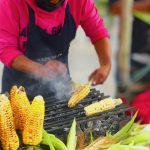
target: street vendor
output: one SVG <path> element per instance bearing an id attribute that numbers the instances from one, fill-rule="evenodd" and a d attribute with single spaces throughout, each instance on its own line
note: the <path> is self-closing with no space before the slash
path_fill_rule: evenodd
<path id="1" fill-rule="evenodd" d="M 43 93 L 38 93 L 44 95 L 46 91 L 51 92 L 51 86 L 45 79 L 53 80 L 57 77 L 68 76 L 69 79 L 68 60 L 68 53 L 70 42 L 74 39 L 76 34 L 77 28 L 81 25 L 87 35 L 95 47 L 98 57 L 100 63 L 100 67 L 94 70 L 89 77 L 89 81 L 90 79 L 94 85 L 101 84 L 105 81 L 110 71 L 111 65 L 111 52 L 110 48 L 109 35 L 107 30 L 105 27 L 103 19 L 99 15 L 94 3 L 94 0 L 0 0 L 0 60 L 4 65 L 3 75 L 2 80 L 2 92 L 10 91 L 10 89 L 13 85 L 24 86 L 27 91 L 35 95 L 38 91 L 43 91 Z"/>

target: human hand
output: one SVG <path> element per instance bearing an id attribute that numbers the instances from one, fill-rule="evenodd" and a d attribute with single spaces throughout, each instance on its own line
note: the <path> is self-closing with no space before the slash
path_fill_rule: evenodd
<path id="1" fill-rule="evenodd" d="M 55 60 L 50 60 L 44 65 L 45 69 L 45 70 L 48 75 L 54 77 L 52 76 L 63 75 L 67 73 L 67 68 L 66 64 L 63 63 L 59 61 Z"/>
<path id="2" fill-rule="evenodd" d="M 40 79 L 38 78 L 44 79 L 48 79 L 46 78 L 50 79 L 55 77 L 61 75 L 61 76 L 67 74 L 67 69 L 66 65 L 59 61 L 55 60 L 50 60 L 45 64 L 44 65 L 42 64 L 35 65 L 34 69 L 32 70 L 33 72 L 32 74 L 34 78 Z"/>
<path id="3" fill-rule="evenodd" d="M 93 82 L 92 83 L 92 85 L 94 85 L 103 84 L 104 82 L 107 78 L 109 74 L 111 66 L 110 68 L 109 64 L 108 66 L 103 66 L 97 69 L 92 73 L 91 74 L 89 77 L 89 81 Z"/>

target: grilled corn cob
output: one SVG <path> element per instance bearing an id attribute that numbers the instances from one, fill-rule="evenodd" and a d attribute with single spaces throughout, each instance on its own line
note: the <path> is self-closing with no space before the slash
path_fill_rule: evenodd
<path id="1" fill-rule="evenodd" d="M 15 124 L 16 129 L 18 129 L 22 131 L 23 131 L 24 125 L 26 121 L 26 116 L 27 116 L 30 105 L 30 103 L 28 99 L 24 88 L 22 86 L 20 87 L 16 90 L 16 87 L 13 87 L 10 93 L 10 97 L 11 105 L 13 111 Z"/>
<path id="2" fill-rule="evenodd" d="M 78 88 L 77 89 L 74 93 L 69 100 L 68 104 L 68 108 L 69 106 L 70 108 L 75 106 L 89 94 L 90 90 L 90 85 L 89 84 L 85 84 L 85 85 L 78 86 L 80 87 Z"/>
<path id="3" fill-rule="evenodd" d="M 101 112 L 115 108 L 115 106 L 119 105 L 123 102 L 122 101 L 121 99 L 117 99 L 107 98 L 98 102 L 96 102 L 90 105 L 85 107 L 84 109 L 87 116 L 93 115 Z"/>
<path id="4" fill-rule="evenodd" d="M 18 87 L 17 86 L 13 86 L 10 91 L 10 95 L 9 96 L 11 97 L 9 97 L 11 105 L 11 106 L 13 113 L 14 118 L 15 128 L 18 129 L 19 128 L 18 125 L 18 115 L 16 115 L 18 112 L 18 110 L 15 104 L 16 103 L 15 96 L 18 89 Z"/>
<path id="5" fill-rule="evenodd" d="M 15 129 L 13 116 L 11 107 L 10 102 L 7 97 L 3 94 L 1 95 L 0 96 L 0 138 L 2 145 L 3 150 L 17 150 L 19 146 L 19 139 L 16 133 Z"/>
<path id="6" fill-rule="evenodd" d="M 24 127 L 23 134 L 23 143 L 29 145 L 37 145 L 41 142 L 42 138 L 43 129 L 44 117 L 44 112 L 45 110 L 43 97 L 41 96 L 36 96 L 33 101 L 29 109 L 29 114 L 28 112 L 26 123 Z"/>

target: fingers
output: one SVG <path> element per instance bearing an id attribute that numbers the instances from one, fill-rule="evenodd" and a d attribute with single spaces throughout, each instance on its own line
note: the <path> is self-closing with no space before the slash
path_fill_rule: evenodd
<path id="1" fill-rule="evenodd" d="M 90 75 L 89 80 L 90 81 L 92 82 L 92 85 L 103 84 L 105 80 L 106 80 L 109 73 L 110 72 L 105 69 L 99 68 L 101 69 L 97 69 Z"/>
<path id="2" fill-rule="evenodd" d="M 92 83 L 90 84 L 95 85 L 96 84 L 94 79 L 94 75 L 95 75 L 97 70 L 96 70 L 89 76 L 88 80 Z"/>
<path id="3" fill-rule="evenodd" d="M 105 80 L 104 76 L 100 74 L 96 73 L 94 74 L 92 75 L 94 76 L 92 76 L 90 81 L 92 81 L 92 85 L 103 84 L 103 83 Z"/>

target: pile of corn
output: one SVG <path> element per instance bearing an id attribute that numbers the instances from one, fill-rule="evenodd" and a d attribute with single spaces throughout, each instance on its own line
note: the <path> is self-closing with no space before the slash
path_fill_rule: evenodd
<path id="1" fill-rule="evenodd" d="M 3 150 L 16 150 L 19 148 L 20 142 L 19 144 L 19 139 L 16 130 L 18 130 L 20 134 L 21 133 L 23 143 L 27 145 L 35 145 L 39 144 L 42 140 L 42 136 L 44 119 L 44 114 L 45 110 L 44 101 L 42 96 L 36 96 L 33 100 L 31 104 L 30 103 L 27 96 L 24 88 L 22 87 L 13 86 L 10 92 L 10 94 L 9 98 L 4 94 L 0 94 L 0 142 L 1 140 Z"/>

